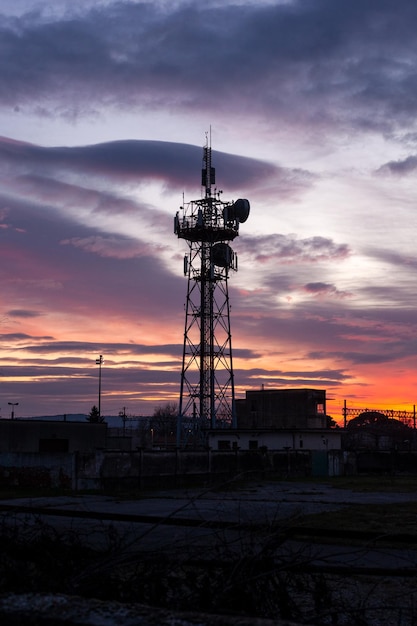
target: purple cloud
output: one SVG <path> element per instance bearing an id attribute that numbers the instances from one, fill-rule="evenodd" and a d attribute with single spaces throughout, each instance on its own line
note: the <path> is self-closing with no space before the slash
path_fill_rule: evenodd
<path id="1" fill-rule="evenodd" d="M 330 238 L 319 236 L 301 239 L 294 235 L 285 235 L 274 233 L 270 235 L 262 235 L 255 238 L 246 233 L 241 245 L 242 250 L 254 257 L 255 260 L 261 263 L 276 260 L 282 263 L 302 263 L 319 262 L 333 260 L 344 260 L 349 256 L 350 252 L 348 244 L 336 244 Z"/>
<path id="2" fill-rule="evenodd" d="M 413 60 L 416 54 L 414 25 L 417 20 L 417 9 L 412 0 L 398 0 L 395 5 L 387 1 L 357 0 L 336 4 L 331 0 L 322 0 L 312 3 L 295 0 L 290 3 L 260 3 L 235 6 L 224 3 L 151 4 L 118 2 L 72 11 L 68 6 L 64 17 L 35 11 L 15 17 L 3 15 L 1 30 L 3 59 L 7 59 L 0 72 L 2 106 L 19 110 L 30 108 L 45 116 L 60 116 L 72 119 L 87 114 L 96 115 L 104 107 L 159 109 L 170 107 L 183 110 L 225 113 L 245 110 L 253 115 L 278 115 L 288 120 L 302 120 L 316 123 L 323 130 L 325 123 L 336 125 L 347 123 L 363 131 L 373 128 L 390 129 L 407 124 L 414 116 L 417 96 L 413 79 Z"/>
<path id="3" fill-rule="evenodd" d="M 398 176 L 407 175 L 412 173 L 416 170 L 417 166 L 417 156 L 411 155 L 406 158 L 402 160 L 390 161 L 383 165 L 378 169 L 377 173 L 381 174 L 385 174 L 387 173 Z"/>
<path id="4" fill-rule="evenodd" d="M 345 291 L 338 290 L 335 285 L 327 283 L 321 282 L 316 282 L 312 283 L 308 283 L 301 288 L 307 293 L 317 297 L 324 297 L 328 296 L 332 297 L 343 298 L 349 297 L 353 294 Z"/>
<path id="5" fill-rule="evenodd" d="M 170 142 L 135 140 L 109 142 L 95 145 L 74 147 L 44 147 L 10 140 L 3 137 L 0 141 L 0 160 L 6 168 L 14 167 L 16 172 L 27 175 L 24 179 L 27 184 L 46 186 L 49 178 L 49 186 L 51 193 L 58 191 L 62 181 L 53 179 L 62 169 L 99 177 L 110 177 L 117 181 L 142 183 L 147 181 L 158 180 L 167 185 L 181 189 L 185 187 L 198 189 L 202 164 L 202 148 L 190 145 Z M 218 170 L 220 182 L 232 190 L 253 185 L 278 175 L 286 185 L 286 180 L 294 177 L 293 172 L 262 161 L 250 158 L 213 151 L 213 162 Z M 71 192 L 71 188 L 67 187 L 67 192 Z"/>

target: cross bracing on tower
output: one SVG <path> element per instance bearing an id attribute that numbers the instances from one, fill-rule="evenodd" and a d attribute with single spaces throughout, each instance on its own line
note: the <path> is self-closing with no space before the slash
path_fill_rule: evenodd
<path id="1" fill-rule="evenodd" d="M 228 202 L 221 199 L 222 192 L 213 188 L 215 181 L 215 171 L 211 164 L 211 146 L 205 145 L 203 154 L 202 185 L 205 195 L 200 199 L 191 201 L 180 208 L 175 217 L 174 226 L 175 235 L 188 242 L 188 251 L 184 259 L 184 273 L 188 280 L 186 306 L 178 424 L 178 444 L 184 443 L 186 432 L 192 433 L 195 441 L 196 434 L 202 435 L 206 429 L 222 426 L 234 426 L 236 421 L 234 395 L 234 387 L 228 282 L 230 271 L 237 271 L 237 258 L 229 244 L 239 233 L 239 225 L 248 218 L 250 208 L 248 200 L 240 199 Z"/>

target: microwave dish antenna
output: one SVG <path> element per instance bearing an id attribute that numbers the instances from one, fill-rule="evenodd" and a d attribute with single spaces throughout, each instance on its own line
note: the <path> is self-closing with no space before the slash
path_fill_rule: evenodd
<path id="1" fill-rule="evenodd" d="M 203 160 L 201 174 L 202 198 L 182 204 L 174 219 L 174 231 L 178 238 L 187 241 L 188 251 L 184 259 L 184 273 L 187 278 L 187 288 L 177 438 L 178 446 L 185 445 L 192 435 L 194 443 L 204 441 L 204 433 L 210 428 L 236 426 L 235 399 L 228 283 L 230 273 L 237 270 L 237 258 L 230 244 L 239 234 L 239 226 L 248 219 L 250 208 L 249 200 L 241 199 L 229 202 L 221 200 L 221 191 L 216 190 L 216 171 L 212 164 L 211 140 L 207 140 L 203 150 Z"/>

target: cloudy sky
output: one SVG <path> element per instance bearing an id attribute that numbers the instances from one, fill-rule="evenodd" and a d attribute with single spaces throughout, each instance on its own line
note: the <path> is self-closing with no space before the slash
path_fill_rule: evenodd
<path id="1" fill-rule="evenodd" d="M 102 413 L 152 414 L 156 405 L 178 401 L 186 288 L 182 262 L 187 246 L 173 234 L 173 217 L 184 201 L 201 198 L 200 171 L 207 130 L 211 128 L 213 162 L 224 201 L 248 197 L 252 211 L 233 246 L 239 258 L 239 271 L 230 278 L 234 364 L 238 398 L 251 388 L 311 387 L 327 389 L 329 414 L 340 420 L 344 398 L 350 407 L 411 409 L 417 401 L 417 284 L 417 183 L 417 3 L 413 0 L 160 0 L 147 2 L 138 0 L 2 0 L 0 11 L 0 333 L 0 415 L 10 416 L 9 402 L 18 402 L 17 416 L 88 412 L 98 397 L 97 355 L 103 354 Z"/>

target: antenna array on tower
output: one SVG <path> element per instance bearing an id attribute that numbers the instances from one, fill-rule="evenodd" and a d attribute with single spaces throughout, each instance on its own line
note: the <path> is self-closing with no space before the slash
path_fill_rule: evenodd
<path id="1" fill-rule="evenodd" d="M 239 235 L 239 224 L 245 222 L 249 215 L 250 208 L 249 201 L 245 199 L 228 202 L 221 200 L 221 192 L 212 188 L 215 184 L 215 170 L 212 166 L 212 147 L 207 142 L 204 148 L 201 181 L 205 196 L 183 205 L 174 218 L 174 231 L 178 238 L 187 240 L 188 250 L 184 260 L 184 272 L 188 279 L 178 424 L 178 445 L 184 444 L 190 432 L 195 438 L 204 434 L 204 429 L 236 425 L 230 320 L 230 309 L 228 291 L 228 278 L 231 270 L 237 271 L 237 258 L 229 244 Z"/>

